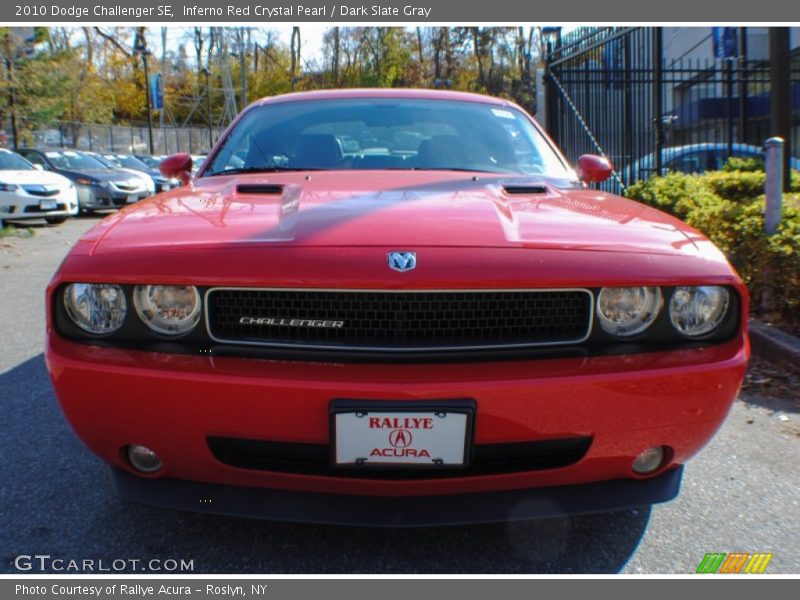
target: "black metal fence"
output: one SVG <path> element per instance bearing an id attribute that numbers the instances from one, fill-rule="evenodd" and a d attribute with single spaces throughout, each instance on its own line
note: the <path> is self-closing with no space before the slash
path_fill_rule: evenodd
<path id="1" fill-rule="evenodd" d="M 149 134 L 147 126 L 94 124 L 68 121 L 50 121 L 46 123 L 35 122 L 23 117 L 17 117 L 19 147 L 48 146 L 102 152 L 149 154 Z M 215 141 L 222 134 L 222 129 L 193 126 L 187 127 L 153 127 L 153 154 L 170 154 L 178 152 L 187 152 L 195 154 L 204 154 L 211 148 L 211 141 Z M 7 139 L 7 147 L 13 146 L 11 131 L 13 126 L 10 117 L 6 117 L 0 123 Z"/>
<path id="2" fill-rule="evenodd" d="M 547 128 L 573 164 L 582 153 L 605 154 L 616 167 L 616 176 L 602 187 L 618 193 L 635 181 L 665 170 L 698 171 L 720 167 L 731 156 L 745 156 L 760 148 L 770 132 L 770 75 L 768 62 L 739 59 L 707 60 L 664 60 L 661 28 L 623 28 L 604 27 L 577 29 L 549 48 L 546 66 Z M 800 59 L 794 58 L 791 69 L 792 99 L 792 138 L 790 146 L 796 157 L 800 151 Z"/>

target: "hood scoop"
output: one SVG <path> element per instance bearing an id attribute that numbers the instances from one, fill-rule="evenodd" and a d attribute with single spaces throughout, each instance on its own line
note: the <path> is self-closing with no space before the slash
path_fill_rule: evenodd
<path id="1" fill-rule="evenodd" d="M 540 195 L 549 193 L 547 187 L 543 185 L 507 185 L 502 187 L 506 194 L 513 195 Z"/>
<path id="2" fill-rule="evenodd" d="M 276 195 L 281 195 L 283 192 L 283 186 L 276 184 L 240 184 L 235 187 L 238 194 Z"/>

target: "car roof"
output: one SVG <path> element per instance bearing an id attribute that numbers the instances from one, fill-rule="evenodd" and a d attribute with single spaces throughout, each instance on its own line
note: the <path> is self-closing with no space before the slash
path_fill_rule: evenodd
<path id="1" fill-rule="evenodd" d="M 708 142 L 706 143 L 699 143 L 680 146 L 674 146 L 662 148 L 662 152 L 677 153 L 684 153 L 699 150 L 719 149 L 728 150 L 728 144 L 724 142 Z M 730 147 L 735 151 L 760 152 L 763 150 L 757 146 L 739 143 L 733 143 Z"/>
<path id="2" fill-rule="evenodd" d="M 514 104 L 503 99 L 475 93 L 447 90 L 396 88 L 355 88 L 351 89 L 335 89 L 295 92 L 264 98 L 252 104 L 258 106 L 262 105 L 298 101 L 348 99 L 377 99 L 381 98 L 394 99 L 417 99 L 440 100 L 481 103 L 502 106 L 510 106 Z"/>

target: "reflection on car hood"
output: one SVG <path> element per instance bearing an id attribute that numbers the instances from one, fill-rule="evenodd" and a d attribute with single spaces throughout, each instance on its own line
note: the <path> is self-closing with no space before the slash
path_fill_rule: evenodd
<path id="1" fill-rule="evenodd" d="M 161 195 L 128 208 L 109 218 L 86 236 L 95 242 L 94 253 L 124 249 L 221 247 L 248 244 L 258 246 L 374 246 L 411 249 L 423 246 L 472 247 L 522 247 L 671 254 L 697 254 L 694 242 L 705 240 L 682 222 L 642 204 L 613 195 L 584 188 L 559 189 L 547 181 L 516 177 L 478 176 L 466 173 L 423 171 L 324 172 L 264 174 L 200 178 L 194 185 Z M 281 193 L 269 194 L 261 190 L 242 190 L 241 184 L 283 185 Z M 541 188 L 526 194 L 508 194 L 504 185 L 535 185 Z"/>

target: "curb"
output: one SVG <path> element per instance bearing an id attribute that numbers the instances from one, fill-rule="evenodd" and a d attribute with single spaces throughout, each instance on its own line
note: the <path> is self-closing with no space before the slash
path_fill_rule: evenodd
<path id="1" fill-rule="evenodd" d="M 796 368 L 800 368 L 800 338 L 796 337 L 770 325 L 754 319 L 749 319 L 749 336 L 753 351 L 761 356 L 774 361 L 788 363 Z"/>

